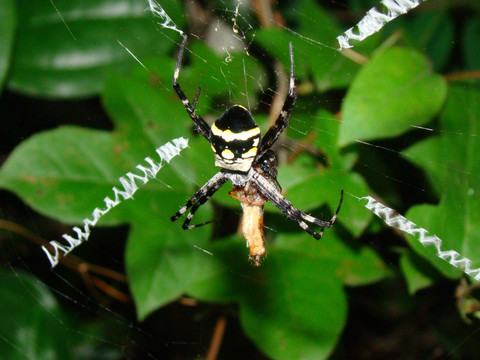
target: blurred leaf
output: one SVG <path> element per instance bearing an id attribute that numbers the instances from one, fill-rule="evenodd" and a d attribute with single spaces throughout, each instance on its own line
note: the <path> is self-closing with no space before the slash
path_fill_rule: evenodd
<path id="1" fill-rule="evenodd" d="M 338 143 L 338 137 L 340 125 L 340 121 L 332 114 L 326 110 L 320 109 L 314 117 L 315 121 L 314 130 L 315 128 L 316 134 L 315 145 L 322 151 L 326 153 L 329 165 L 337 169 L 350 169 L 352 165 L 349 161 L 346 161 L 344 154 L 340 154 Z"/>
<path id="2" fill-rule="evenodd" d="M 474 262 L 473 267 L 480 267 L 480 219 L 478 215 L 480 211 L 480 166 L 478 161 L 480 146 L 476 136 L 480 131 L 478 120 L 480 116 L 480 91 L 473 88 L 463 88 L 451 87 L 446 105 L 441 115 L 441 135 L 429 138 L 410 147 L 405 153 L 405 158 L 426 170 L 430 180 L 440 195 L 440 202 L 437 206 L 431 205 L 419 205 L 411 208 L 406 217 L 443 240 L 442 250 L 453 249 Z M 446 262 L 437 258 L 432 247 L 423 248 L 414 238 L 409 236 L 409 242 L 419 254 L 426 258 L 446 276 L 458 277 L 461 273 Z"/>
<path id="3" fill-rule="evenodd" d="M 427 262 L 412 252 L 404 254 L 400 257 L 400 267 L 405 278 L 407 285 L 409 294 L 414 295 L 418 291 L 422 289 L 426 288 L 430 286 L 434 283 L 434 279 L 431 268 L 429 269 Z"/>
<path id="4" fill-rule="evenodd" d="M 419 51 L 425 52 L 426 57 L 432 62 L 434 71 L 439 71 L 443 69 L 449 60 L 455 42 L 454 35 L 454 19 L 446 12 L 439 11 L 437 12 L 429 12 L 422 14 L 421 13 L 416 16 L 412 26 L 406 26 L 407 31 L 409 32 L 410 36 L 415 42 Z"/>
<path id="5" fill-rule="evenodd" d="M 285 69 L 289 69 L 290 60 L 288 50 L 288 43 L 292 41 L 295 61 L 295 74 L 297 78 L 306 78 L 312 73 L 316 87 L 320 92 L 328 89 L 344 87 L 349 84 L 355 74 L 359 70 L 360 66 L 337 51 L 338 45 L 336 38 L 341 32 L 340 27 L 336 24 L 331 16 L 318 6 L 316 2 L 309 0 L 295 2 L 291 11 L 297 16 L 299 36 L 286 30 L 281 30 L 277 28 L 262 29 L 257 32 L 255 38 L 265 49 L 269 53 L 284 64 Z"/>
<path id="6" fill-rule="evenodd" d="M 480 47 L 480 21 L 479 17 L 474 17 L 469 19 L 464 27 L 463 40 L 462 48 L 465 61 L 467 68 L 474 70 L 480 70 L 480 55 L 478 50 Z"/>
<path id="7" fill-rule="evenodd" d="M 146 11 L 146 2 L 142 0 L 56 0 L 55 2 L 41 1 L 17 0 L 19 16 L 18 38 L 16 43 L 11 76 L 8 85 L 11 89 L 32 95 L 59 98 L 73 98 L 97 95 L 103 86 L 106 70 L 114 68 L 118 70 L 130 68 L 136 61 L 123 46 L 127 48 L 140 60 L 155 54 L 168 52 L 175 44 L 162 36 L 164 29 L 159 31 L 160 25 L 156 25 L 151 13 Z M 181 27 L 181 9 L 179 3 L 171 0 L 162 2 L 169 15 Z"/>
<path id="8" fill-rule="evenodd" d="M 198 105 L 200 113 L 202 109 L 212 109 L 206 104 L 213 105 L 206 100 L 212 98 L 212 94 L 219 95 L 228 95 L 228 107 L 232 104 L 242 104 L 250 109 L 255 107 L 259 92 L 267 84 L 267 79 L 253 57 L 243 52 L 239 53 L 235 52 L 219 55 L 210 48 L 204 44 L 199 42 L 192 42 L 190 49 L 192 52 L 191 57 L 191 63 L 188 67 L 181 69 L 179 82 L 192 100 L 199 86 L 203 90 Z M 221 108 L 222 113 L 226 108 Z M 217 118 L 222 114 L 218 113 Z"/>
<path id="9" fill-rule="evenodd" d="M 119 339 L 128 339 L 131 335 L 132 329 L 131 324 L 126 321 L 119 321 L 117 314 L 108 314 L 100 314 L 95 318 L 85 323 L 76 324 L 81 326 L 75 335 L 75 340 L 82 340 L 77 342 L 71 351 L 75 360 L 90 360 L 94 359 L 109 360 L 114 360 L 121 359 L 124 352 L 123 346 L 119 346 Z M 79 339 L 78 334 L 85 335 Z"/>
<path id="10" fill-rule="evenodd" d="M 384 36 L 386 36 L 393 31 L 401 33 L 406 39 L 409 44 L 420 52 L 423 52 L 430 62 L 432 62 L 434 71 L 441 71 L 450 59 L 452 50 L 455 43 L 455 27 L 454 20 L 448 11 L 437 11 L 419 12 L 413 17 L 400 17 L 390 23 L 385 27 Z"/>
<path id="11" fill-rule="evenodd" d="M 0 92 L 3 88 L 3 85 L 6 79 L 9 70 L 14 38 L 17 24 L 17 16 L 14 4 L 14 0 L 3 0 L 0 4 Z"/>
<path id="12" fill-rule="evenodd" d="M 446 84 L 442 77 L 432 73 L 429 66 L 422 55 L 410 49 L 390 48 L 375 56 L 362 70 L 355 79 L 348 91 L 342 106 L 343 123 L 340 129 L 339 144 L 344 146 L 357 140 L 366 140 L 397 136 L 411 129 L 411 125 L 422 125 L 428 122 L 438 112 L 444 101 L 446 94 Z"/>
<path id="13" fill-rule="evenodd" d="M 2 320 L 0 324 L 0 332 L 1 336 L 0 349 L 2 359 L 17 360 L 42 360 L 46 359 L 53 360 L 57 359 L 62 360 L 73 359 L 70 349 L 74 339 L 74 334 L 65 330 L 69 325 L 70 321 L 60 309 L 56 300 L 48 290 L 36 279 L 32 275 L 21 272 L 13 272 L 0 271 L 0 278 L 0 312 Z"/>

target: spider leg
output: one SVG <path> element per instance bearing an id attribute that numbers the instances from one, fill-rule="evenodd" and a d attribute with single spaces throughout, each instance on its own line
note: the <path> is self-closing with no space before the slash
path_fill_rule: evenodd
<path id="1" fill-rule="evenodd" d="M 338 206 L 332 218 L 327 222 L 315 218 L 307 214 L 302 213 L 302 218 L 306 220 L 307 221 L 326 228 L 331 227 L 336 220 L 342 204 L 343 200 L 343 189 L 341 189 L 341 194 Z"/>
<path id="2" fill-rule="evenodd" d="M 200 224 L 190 225 L 191 220 L 192 220 L 195 213 L 202 205 L 210 199 L 213 194 L 229 179 L 225 178 L 224 179 L 214 184 L 213 188 L 210 188 L 204 196 L 198 199 L 198 200 L 192 207 L 186 218 L 186 219 L 182 226 L 183 230 L 191 229 L 199 227 L 206 225 L 215 221 L 216 220 L 212 220 L 201 223 Z"/>
<path id="3" fill-rule="evenodd" d="M 223 172 L 219 172 L 215 175 L 193 195 L 181 209 L 171 217 L 171 222 L 175 221 L 187 212 L 191 208 L 183 225 L 182 224 L 183 229 L 190 229 L 208 224 L 213 221 L 206 222 L 196 225 L 189 225 L 195 213 L 201 205 L 203 205 L 228 179 Z"/>
<path id="4" fill-rule="evenodd" d="M 291 61 L 290 70 L 289 87 L 289 91 L 284 103 L 281 111 L 275 122 L 269 129 L 266 133 L 262 140 L 260 147 L 258 151 L 258 159 L 276 142 L 281 134 L 289 124 L 289 119 L 295 103 L 296 99 L 295 87 L 294 70 L 294 63 L 292 43 L 289 43 L 290 61 Z"/>
<path id="5" fill-rule="evenodd" d="M 184 93 L 181 87 L 178 83 L 178 78 L 179 74 L 184 51 L 187 39 L 187 35 L 184 35 L 178 55 L 176 66 L 172 83 L 172 85 L 177 95 L 182 102 L 187 112 L 193 121 L 195 125 L 197 130 L 203 137 L 209 141 L 211 132 L 210 127 L 205 121 L 205 120 L 196 113 L 194 109 L 197 102 L 200 91 L 198 89 L 194 100 L 193 107 L 190 103 L 188 99 Z"/>
<path id="6" fill-rule="evenodd" d="M 341 192 L 340 202 L 334 215 L 330 221 L 326 221 L 318 219 L 310 215 L 306 214 L 294 207 L 290 201 L 285 198 L 275 186 L 259 173 L 255 171 L 252 177 L 252 180 L 261 193 L 265 196 L 279 209 L 290 219 L 296 221 L 302 229 L 306 231 L 316 239 L 319 240 L 323 235 L 324 228 L 328 228 L 332 226 L 336 219 L 342 203 L 343 197 L 343 189 Z M 321 231 L 318 233 L 311 229 L 305 221 L 312 223 L 321 227 Z"/>
<path id="7" fill-rule="evenodd" d="M 198 87 L 197 92 L 193 101 L 192 104 L 193 109 L 195 108 L 199 97 L 201 91 L 201 87 Z"/>

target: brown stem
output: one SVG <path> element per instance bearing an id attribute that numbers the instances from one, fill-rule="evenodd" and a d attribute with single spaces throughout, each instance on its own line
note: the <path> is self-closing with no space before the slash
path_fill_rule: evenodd
<path id="1" fill-rule="evenodd" d="M 455 81 L 469 79 L 480 79 L 480 70 L 474 70 L 472 71 L 458 72 L 450 74 L 444 75 L 445 80 L 450 81 Z"/>
<path id="2" fill-rule="evenodd" d="M 215 360 L 217 357 L 223 338 L 226 326 L 226 324 L 227 320 L 225 315 L 223 315 L 218 318 L 214 331 L 208 352 L 206 358 L 206 360 Z"/>
<path id="3" fill-rule="evenodd" d="M 100 294 L 96 289 L 121 302 L 126 302 L 130 300 L 129 296 L 110 285 L 106 282 L 98 277 L 92 276 L 92 272 L 116 281 L 126 283 L 127 279 L 125 275 L 104 267 L 92 264 L 90 264 L 77 256 L 70 254 L 66 257 L 63 257 L 59 260 L 62 265 L 78 273 L 82 278 L 86 287 L 91 291 L 94 296 L 104 300 Z M 7 230 L 19 234 L 38 246 L 49 246 L 48 241 L 42 237 L 32 232 L 20 225 L 4 219 L 0 219 L 0 229 Z"/>

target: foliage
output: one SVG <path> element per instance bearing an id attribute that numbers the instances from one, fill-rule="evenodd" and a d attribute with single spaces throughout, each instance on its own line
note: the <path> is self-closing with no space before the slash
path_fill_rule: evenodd
<path id="1" fill-rule="evenodd" d="M 346 291 L 388 279 L 404 278 L 411 294 L 449 279 L 457 282 L 461 274 L 410 239 L 394 250 L 393 234 L 382 227 L 356 198 L 376 194 L 392 207 L 406 212 L 408 218 L 442 238 L 446 247 L 457 250 L 480 266 L 479 170 L 477 141 L 480 95 L 478 83 L 469 79 L 449 84 L 441 74 L 465 69 L 478 70 L 478 6 L 467 7 L 472 13 L 465 26 L 454 24 L 456 5 L 451 2 L 452 12 L 428 7 L 396 22 L 354 49 L 369 59 L 362 65 L 335 51 L 335 38 L 347 25 L 340 26 L 334 8 L 323 9 L 313 0 L 300 1 L 288 9 L 279 9 L 292 32 L 282 27 L 260 28 L 247 7 L 240 16 L 255 27 L 245 34 L 255 53 L 235 52 L 220 55 L 192 36 L 188 42 L 187 61 L 181 70 L 179 82 L 191 99 L 199 86 L 203 87 L 196 110 L 206 119 L 216 118 L 229 103 L 243 103 L 251 108 L 263 130 L 269 127 L 263 101 L 270 102 L 274 65 L 251 54 L 264 52 L 289 69 L 288 42 L 293 42 L 298 99 L 286 137 L 281 142 L 294 150 L 295 160 L 283 161 L 289 154 L 280 146 L 279 181 L 288 199 L 297 207 L 325 219 L 336 209 L 341 188 L 347 193 L 337 222 L 318 243 L 272 206 L 266 205 L 268 257 L 260 269 L 249 265 L 242 237 L 234 234 L 237 220 L 224 217 L 212 226 L 186 231 L 168 218 L 216 171 L 208 142 L 192 133 L 192 123 L 171 87 L 178 34 L 158 27 L 143 1 L 111 0 L 36 2 L 7 0 L 0 5 L 0 79 L 4 94 L 13 92 L 40 100 L 60 102 L 98 96 L 113 125 L 113 130 L 91 129 L 76 124 L 47 129 L 24 140 L 12 151 L 0 169 L 0 187 L 15 194 L 38 213 L 70 225 L 82 222 L 118 182 L 119 177 L 132 169 L 159 146 L 176 137 L 189 136 L 191 145 L 158 174 L 159 181 L 147 184 L 133 200 L 126 201 L 102 219 L 101 226 L 129 225 L 125 256 L 125 268 L 138 319 L 142 322 L 184 295 L 214 306 L 225 305 L 238 317 L 243 330 L 261 352 L 275 359 L 326 359 L 333 353 L 347 324 L 348 297 Z M 1 326 L 2 354 L 11 354 L 10 359 L 80 358 L 71 348 L 84 345 L 107 356 L 104 349 L 93 348 L 90 337 L 77 337 L 75 331 L 91 331 L 88 324 L 77 328 L 49 290 L 24 273 L 3 272 L 0 283 L 1 301 L 8 321 Z M 225 212 L 237 215 L 240 205 L 229 197 L 227 184 L 194 217 L 199 223 Z M 178 1 L 165 1 L 161 4 L 179 27 L 185 29 L 190 20 L 184 17 Z M 108 338 L 116 325 L 104 322 L 98 338 Z M 463 39 L 454 48 L 445 43 L 455 38 L 454 26 Z M 217 16 L 230 20 L 233 13 L 218 7 Z M 374 239 L 381 239 L 383 246 L 376 250 L 368 245 Z M 19 303 L 29 312 L 20 312 L 14 305 Z M 66 328 L 75 328 L 74 332 L 58 335 Z M 126 48 L 143 63 L 138 65 Z M 433 134 L 418 128 L 433 128 Z M 108 357 L 121 356 L 114 350 Z M 84 244 L 92 252 L 95 246 Z"/>

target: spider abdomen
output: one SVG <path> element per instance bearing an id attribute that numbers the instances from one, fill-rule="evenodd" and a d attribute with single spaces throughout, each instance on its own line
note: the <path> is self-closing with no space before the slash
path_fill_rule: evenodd
<path id="1" fill-rule="evenodd" d="M 250 169 L 257 154 L 261 136 L 260 129 L 247 109 L 240 105 L 234 105 L 224 112 L 220 118 L 215 121 L 211 128 L 211 136 L 210 140 L 215 156 L 215 165 L 222 168 L 234 171 L 246 172 Z"/>

